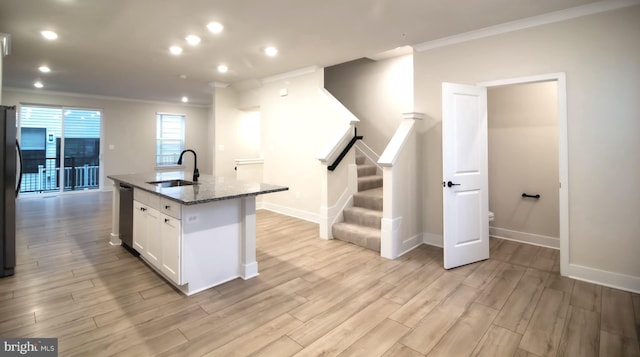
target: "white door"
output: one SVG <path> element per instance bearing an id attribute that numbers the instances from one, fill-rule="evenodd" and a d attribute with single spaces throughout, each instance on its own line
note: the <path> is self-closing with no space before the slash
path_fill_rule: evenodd
<path id="1" fill-rule="evenodd" d="M 443 105 L 442 131 L 443 143 L 443 212 L 444 268 L 449 269 L 489 258 L 488 219 L 487 103 L 487 88 L 459 84 L 443 83 L 442 87 Z"/>

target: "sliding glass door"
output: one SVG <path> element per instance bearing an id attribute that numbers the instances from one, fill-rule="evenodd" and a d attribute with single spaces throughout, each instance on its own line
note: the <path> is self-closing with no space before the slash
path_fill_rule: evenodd
<path id="1" fill-rule="evenodd" d="M 46 106 L 22 105 L 20 113 L 19 136 L 23 158 L 23 174 L 20 193 L 42 193 L 96 189 L 100 187 L 100 155 L 101 111 L 93 109 L 84 109 Z"/>

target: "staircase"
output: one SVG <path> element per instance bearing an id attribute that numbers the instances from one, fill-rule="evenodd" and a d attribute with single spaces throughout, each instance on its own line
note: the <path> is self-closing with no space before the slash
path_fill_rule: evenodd
<path id="1" fill-rule="evenodd" d="M 381 224 L 383 204 L 383 180 L 382 176 L 376 174 L 377 170 L 376 165 L 365 164 L 365 157 L 361 155 L 356 155 L 356 160 L 358 176 L 358 191 L 354 196 L 354 206 L 346 208 L 343 212 L 344 222 L 335 223 L 332 227 L 332 234 L 334 238 L 376 251 L 380 251 L 381 229 Z"/>

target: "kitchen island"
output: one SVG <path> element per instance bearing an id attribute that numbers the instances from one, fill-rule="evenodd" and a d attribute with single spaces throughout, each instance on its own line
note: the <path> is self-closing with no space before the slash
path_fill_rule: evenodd
<path id="1" fill-rule="evenodd" d="M 246 279 L 258 276 L 258 265 L 256 259 L 256 195 L 285 191 L 288 187 L 203 175 L 197 183 L 190 180 L 191 175 L 180 171 L 107 176 L 113 181 L 113 218 L 110 245 L 120 245 L 120 213 L 121 187 L 133 188 L 133 240 L 131 248 L 138 252 L 145 262 L 185 294 L 190 295 L 239 277 Z"/>

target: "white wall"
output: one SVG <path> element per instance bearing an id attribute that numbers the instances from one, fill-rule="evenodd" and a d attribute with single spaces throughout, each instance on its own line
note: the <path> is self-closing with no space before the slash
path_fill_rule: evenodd
<path id="1" fill-rule="evenodd" d="M 264 157 L 263 176 L 265 182 L 289 187 L 289 191 L 266 195 L 262 197 L 263 206 L 269 209 L 315 222 L 319 222 L 321 187 L 321 166 L 317 156 L 344 124 L 342 119 L 319 93 L 319 89 L 324 88 L 323 81 L 324 77 L 322 68 L 289 76 L 285 75 L 266 80 L 261 88 L 246 93 L 252 98 L 258 98 L 261 118 L 261 151 Z M 249 99 L 239 97 L 239 103 L 249 103 Z M 281 90 L 286 90 L 287 95 L 281 96 Z"/>
<path id="2" fill-rule="evenodd" d="M 201 174 L 212 174 L 211 153 L 208 149 L 209 134 L 209 108 L 192 106 L 179 103 L 168 103 L 136 101 L 102 97 L 94 97 L 38 91 L 18 91 L 5 88 L 2 98 L 4 105 L 14 105 L 20 103 L 70 106 L 72 107 L 101 109 L 103 130 L 101 142 L 103 155 L 103 169 L 101 173 L 101 181 L 105 189 L 110 189 L 111 181 L 106 179 L 106 175 L 145 172 L 155 171 L 156 129 L 156 112 L 186 114 L 186 132 L 185 137 L 186 147 L 195 150 L 198 154 L 198 164 Z M 193 172 L 193 159 L 189 157 L 185 160 L 187 172 Z M 113 145 L 114 149 L 110 150 L 108 145 Z"/>
<path id="3" fill-rule="evenodd" d="M 427 235 L 442 235 L 441 82 L 475 83 L 500 79 L 565 71 L 567 80 L 569 172 L 569 262 L 573 271 L 582 278 L 610 284 L 615 280 L 633 290 L 640 290 L 640 246 L 638 242 L 640 202 L 640 139 L 640 100 L 640 40 L 640 5 L 470 41 L 445 47 L 414 53 L 416 111 L 427 114 L 426 127 L 422 134 L 424 193 L 424 228 Z"/>
<path id="4" fill-rule="evenodd" d="M 555 81 L 548 82 L 521 84 L 488 88 L 489 209 L 495 213 L 495 219 L 490 225 L 494 235 L 517 239 L 517 235 L 529 235 L 542 236 L 555 240 L 553 246 L 559 247 L 560 230 L 559 225 L 558 116 L 557 85 Z M 541 194 L 541 199 L 521 198 L 522 193 Z M 538 244 L 547 244 L 543 238 Z"/>
<path id="5" fill-rule="evenodd" d="M 413 112 L 413 92 L 412 88 L 413 78 L 413 64 L 412 55 L 408 55 L 377 61 L 363 59 L 325 68 L 325 88 L 330 92 L 352 112 L 360 121 L 357 125 L 359 135 L 364 135 L 364 142 L 379 155 L 383 152 L 402 119 L 402 113 Z"/>
<path id="6" fill-rule="evenodd" d="M 260 144 L 261 140 L 260 121 L 260 114 L 257 110 L 247 110 L 243 111 L 238 109 L 238 95 L 235 90 L 228 88 L 216 88 L 214 96 L 215 122 L 215 172 L 216 176 L 226 176 L 231 177 L 235 176 L 234 168 L 236 159 L 243 159 L 260 157 Z"/>

